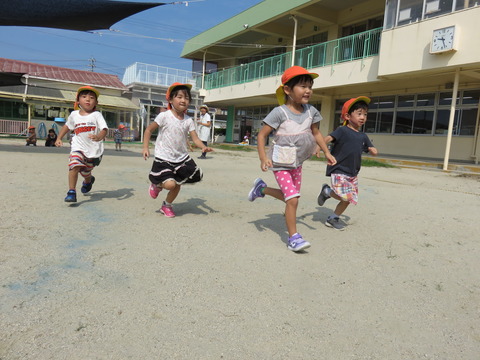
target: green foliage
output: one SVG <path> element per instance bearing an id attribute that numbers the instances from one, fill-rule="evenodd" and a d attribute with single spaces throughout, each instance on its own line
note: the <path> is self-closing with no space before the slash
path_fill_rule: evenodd
<path id="1" fill-rule="evenodd" d="M 362 166 L 365 167 L 377 167 L 392 168 L 396 168 L 396 166 L 388 163 L 386 163 L 371 159 L 362 158 Z M 319 158 L 315 157 L 317 156 L 313 156 L 309 159 L 311 160 L 318 161 L 325 161 L 325 159 L 323 156 Z"/>
<path id="2" fill-rule="evenodd" d="M 215 149 L 219 149 L 233 151 L 242 151 L 246 152 L 257 151 L 256 148 L 256 147 L 247 146 L 243 145 L 239 145 L 231 144 L 233 145 L 223 144 L 214 144 L 210 146 Z"/>

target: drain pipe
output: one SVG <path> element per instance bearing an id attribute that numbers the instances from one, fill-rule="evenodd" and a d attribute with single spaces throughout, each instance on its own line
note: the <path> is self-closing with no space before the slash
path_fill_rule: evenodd
<path id="1" fill-rule="evenodd" d="M 449 121 L 447 139 L 444 161 L 443 170 L 446 171 L 448 170 L 448 165 L 450 153 L 452 135 L 453 131 L 453 127 L 455 116 L 456 102 L 458 90 L 459 80 L 460 68 L 457 68 L 455 75 L 454 85 L 453 87 Z"/>
<path id="2" fill-rule="evenodd" d="M 202 80 L 201 89 L 204 89 L 205 78 L 206 64 L 206 49 L 203 54 L 203 58 L 202 71 Z"/>
<path id="3" fill-rule="evenodd" d="M 293 38 L 292 53 L 292 57 L 291 66 L 294 66 L 295 64 L 295 59 L 296 45 L 297 31 L 298 21 L 295 16 L 296 15 L 291 15 L 291 19 L 293 19 L 294 23 L 294 33 Z"/>

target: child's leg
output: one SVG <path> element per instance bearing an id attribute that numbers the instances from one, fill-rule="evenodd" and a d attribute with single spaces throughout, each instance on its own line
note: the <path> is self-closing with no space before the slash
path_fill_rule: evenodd
<path id="1" fill-rule="evenodd" d="M 296 216 L 298 205 L 298 197 L 295 197 L 290 199 L 286 201 L 285 214 L 285 218 L 288 234 L 289 232 L 289 237 L 292 237 L 297 231 L 296 220 Z"/>
<path id="2" fill-rule="evenodd" d="M 282 191 L 280 189 L 268 187 L 265 187 L 263 190 L 263 194 L 271 196 L 279 200 L 284 201 L 284 195 Z"/>
<path id="3" fill-rule="evenodd" d="M 179 193 L 181 188 L 181 186 L 177 184 L 174 180 L 166 180 L 162 185 L 163 188 L 169 191 L 166 197 L 165 201 L 170 204 L 175 200 Z"/>
<path id="4" fill-rule="evenodd" d="M 280 189 L 271 189 L 276 190 L 281 194 L 281 199 L 285 201 L 286 205 L 285 210 L 286 225 L 289 233 L 289 237 L 292 237 L 297 232 L 296 217 L 300 193 L 302 174 L 302 167 L 286 171 L 275 171 L 274 174 Z"/>
<path id="5" fill-rule="evenodd" d="M 346 201 L 341 198 L 333 191 L 332 190 L 330 196 L 335 199 L 339 201 L 334 211 L 334 214 L 338 217 L 343 214 L 345 210 L 346 210 L 350 203 L 351 202 Z"/>
<path id="6" fill-rule="evenodd" d="M 71 190 L 75 190 L 78 179 L 78 175 L 81 169 L 81 167 L 73 167 L 73 168 L 69 170 L 68 176 L 69 188 Z"/>

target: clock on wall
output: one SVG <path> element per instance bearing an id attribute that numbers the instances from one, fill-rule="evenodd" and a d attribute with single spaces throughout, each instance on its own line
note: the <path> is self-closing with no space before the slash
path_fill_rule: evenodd
<path id="1" fill-rule="evenodd" d="M 446 27 L 434 30 L 431 43 L 430 53 L 435 54 L 447 52 L 451 51 L 455 51 L 455 39 L 456 31 L 455 26 Z"/>

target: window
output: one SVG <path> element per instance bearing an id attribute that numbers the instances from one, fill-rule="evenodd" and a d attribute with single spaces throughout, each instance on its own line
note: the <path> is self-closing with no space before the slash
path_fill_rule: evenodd
<path id="1" fill-rule="evenodd" d="M 392 132 L 393 126 L 394 112 L 392 111 L 386 111 L 388 112 L 383 112 L 379 113 L 378 118 L 379 116 L 378 127 L 378 132 L 380 133 L 384 133 L 391 134 Z"/>
<path id="2" fill-rule="evenodd" d="M 462 109 L 460 112 L 460 120 L 459 122 L 457 132 L 458 130 L 458 135 L 462 135 L 473 136 L 475 133 L 475 128 L 478 109 Z"/>
<path id="3" fill-rule="evenodd" d="M 478 105 L 479 104 L 480 94 L 480 90 L 473 90 L 471 91 L 464 91 L 463 94 L 462 99 L 462 103 L 463 105 L 470 104 Z"/>
<path id="4" fill-rule="evenodd" d="M 390 29 L 395 27 L 409 24 L 429 18 L 436 17 L 456 11 L 478 6 L 479 2 L 478 0 L 387 0 L 384 15 L 385 22 L 384 29 Z"/>
<path id="5" fill-rule="evenodd" d="M 416 105 L 417 107 L 421 107 L 434 106 L 435 102 L 435 94 L 431 93 L 429 94 L 421 94 L 417 95 L 417 100 Z"/>
<path id="6" fill-rule="evenodd" d="M 453 11 L 453 0 L 429 0 L 426 2 L 425 11 L 425 18 L 427 18 L 441 15 L 445 14 L 450 13 Z"/>
<path id="7" fill-rule="evenodd" d="M 411 134 L 412 132 L 413 120 L 414 112 L 412 111 L 397 111 L 396 115 L 395 128 L 395 134 Z"/>
<path id="8" fill-rule="evenodd" d="M 433 125 L 434 111 L 432 111 L 416 110 L 414 115 L 413 134 L 430 134 L 432 133 Z"/>

